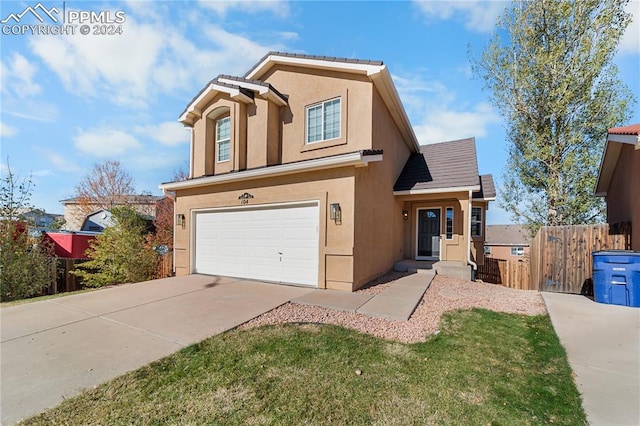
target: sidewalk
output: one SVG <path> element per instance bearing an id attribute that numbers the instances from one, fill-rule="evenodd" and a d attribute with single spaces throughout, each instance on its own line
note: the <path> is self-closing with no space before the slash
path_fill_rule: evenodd
<path id="1" fill-rule="evenodd" d="M 581 295 L 541 292 L 555 330 L 566 351 L 570 365 L 576 376 L 576 383 L 583 399 L 583 406 L 590 425 L 640 425 L 640 308 L 636 308 L 596 303 Z"/>
<path id="2" fill-rule="evenodd" d="M 402 321 L 408 320 L 435 276 L 432 271 L 404 276 L 394 281 L 379 294 L 374 295 L 322 289 L 314 290 L 290 301 L 294 303 L 325 307 L 325 308 L 359 313 L 370 316 Z"/>

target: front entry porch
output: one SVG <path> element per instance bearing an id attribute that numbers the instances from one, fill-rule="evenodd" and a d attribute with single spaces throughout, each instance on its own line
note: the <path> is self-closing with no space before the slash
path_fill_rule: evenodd
<path id="1" fill-rule="evenodd" d="M 444 275 L 468 280 L 472 280 L 472 267 L 462 262 L 450 261 L 440 261 L 404 259 L 395 263 L 394 266 L 394 270 L 400 272 L 405 272 L 426 273 L 434 271 L 439 275 Z"/>

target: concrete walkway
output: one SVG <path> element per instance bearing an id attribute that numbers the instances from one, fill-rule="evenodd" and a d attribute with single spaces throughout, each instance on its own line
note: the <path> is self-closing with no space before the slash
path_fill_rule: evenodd
<path id="1" fill-rule="evenodd" d="M 585 297 L 578 295 L 543 292 L 542 295 L 556 332 L 567 353 L 569 362 L 576 376 L 576 382 L 583 399 L 583 407 L 591 425 L 640 425 L 640 308 L 634 308 L 596 303 Z"/>
<path id="2" fill-rule="evenodd" d="M 339 291 L 325 290 L 314 290 L 290 301 L 294 303 L 318 306 L 326 308 L 359 313 L 370 316 L 402 321 L 408 320 L 435 276 L 433 272 L 429 271 L 406 276 L 394 281 L 379 294 L 373 295 L 358 293 L 347 293 Z"/>
<path id="3" fill-rule="evenodd" d="M 7 425 L 60 403 L 66 398 L 175 352 L 183 347 L 232 328 L 276 307 L 313 290 L 304 288 L 209 276 L 193 275 L 120 286 L 0 309 L 1 329 L 1 424 Z"/>

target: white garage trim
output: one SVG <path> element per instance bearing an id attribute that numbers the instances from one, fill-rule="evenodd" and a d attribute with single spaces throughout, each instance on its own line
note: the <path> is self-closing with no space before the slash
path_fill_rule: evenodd
<path id="1" fill-rule="evenodd" d="M 191 210 L 191 273 L 198 273 L 318 287 L 319 251 L 319 224 L 320 218 L 319 203 L 316 199 L 312 201 Z"/>

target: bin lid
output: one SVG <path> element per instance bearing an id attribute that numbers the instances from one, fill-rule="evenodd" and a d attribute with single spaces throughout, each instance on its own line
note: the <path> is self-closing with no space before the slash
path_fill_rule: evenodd
<path id="1" fill-rule="evenodd" d="M 640 258 L 640 251 L 624 250 L 604 250 L 600 251 L 596 251 L 592 252 L 593 257 L 594 256 L 639 256 Z"/>

